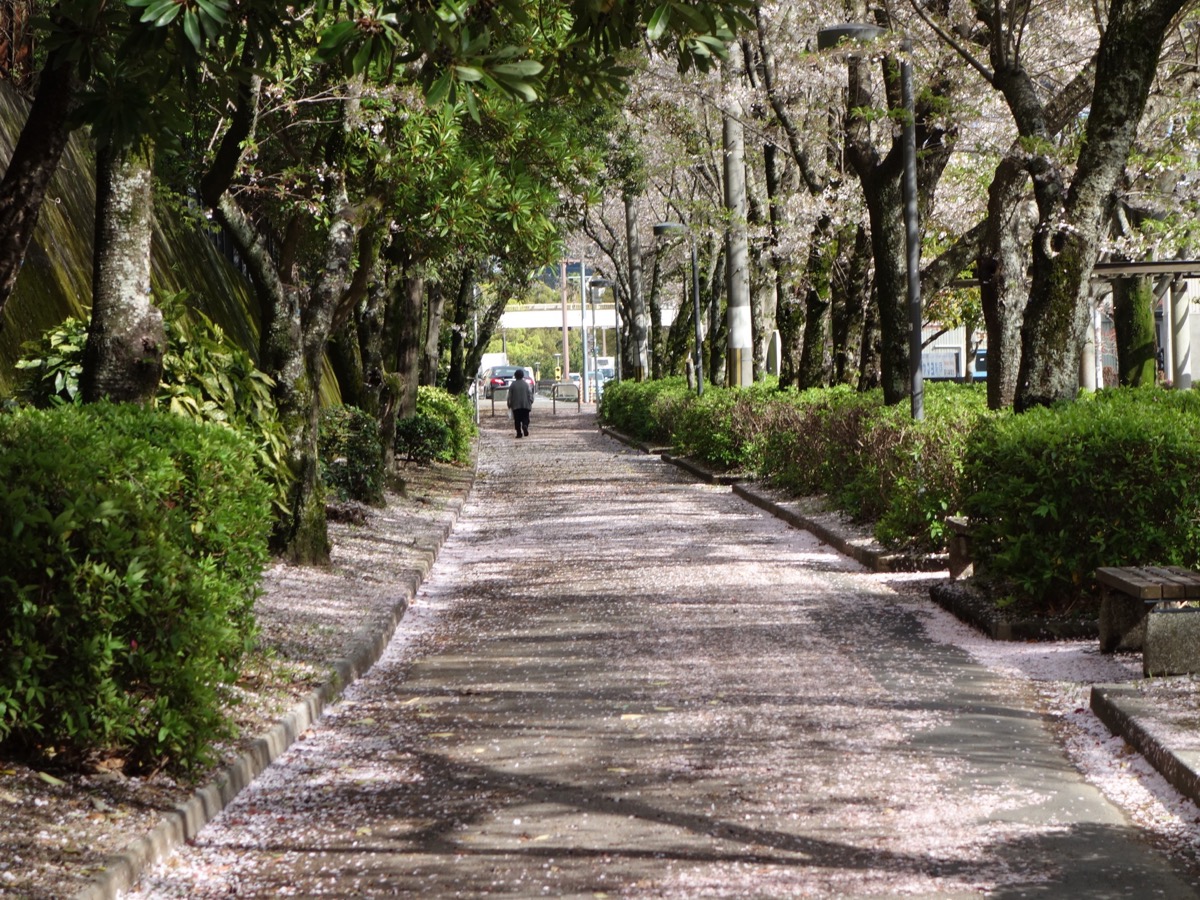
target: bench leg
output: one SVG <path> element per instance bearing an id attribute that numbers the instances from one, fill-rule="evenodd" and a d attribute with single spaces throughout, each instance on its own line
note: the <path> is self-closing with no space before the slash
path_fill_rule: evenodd
<path id="1" fill-rule="evenodd" d="M 1143 648 L 1145 633 L 1145 620 L 1148 606 L 1141 600 L 1102 586 L 1099 620 L 1100 651 L 1106 653 L 1118 651 L 1137 651 Z"/>
<path id="2" fill-rule="evenodd" d="M 964 535 L 952 533 L 947 545 L 948 549 L 948 565 L 949 577 L 951 581 L 972 577 L 974 573 L 973 559 L 971 554 L 970 539 Z"/>
<path id="3" fill-rule="evenodd" d="M 1145 621 L 1145 635 L 1143 651 L 1143 672 L 1146 677 L 1194 674 L 1200 672 L 1200 609 L 1186 608 L 1157 608 L 1148 614 Z"/>

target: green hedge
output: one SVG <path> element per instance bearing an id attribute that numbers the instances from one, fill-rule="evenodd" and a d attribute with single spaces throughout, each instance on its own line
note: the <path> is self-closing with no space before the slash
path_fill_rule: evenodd
<path id="1" fill-rule="evenodd" d="M 397 423 L 394 449 L 398 457 L 411 462 L 426 463 L 436 460 L 449 463 L 464 464 L 469 461 L 476 433 L 473 410 L 470 400 L 464 396 L 456 396 L 438 387 L 420 386 L 418 390 L 416 414 Z"/>
<path id="2" fill-rule="evenodd" d="M 230 736 L 231 727 L 222 714 L 221 686 L 236 678 L 240 658 L 255 635 L 252 607 L 267 554 L 271 493 L 256 464 L 254 443 L 235 431 L 137 407 L 102 404 L 83 407 L 65 406 L 49 411 L 25 410 L 0 417 L 0 721 L 0 740 L 31 754 L 78 759 L 91 752 L 114 752 L 143 769 L 165 764 L 179 768 L 205 760 L 213 741 Z"/>
<path id="3" fill-rule="evenodd" d="M 382 505 L 384 501 L 384 479 L 383 448 L 378 420 L 357 407 L 342 405 L 323 409 L 320 413 L 318 451 L 323 483 L 339 500 L 353 500 L 374 505 Z"/>
<path id="4" fill-rule="evenodd" d="M 1100 566 L 1172 564 L 1194 567 L 1200 562 L 1200 400 L 1194 393 L 1148 389 L 1107 391 L 1062 407 L 999 417 L 974 432 L 968 444 L 965 468 L 966 510 L 973 521 L 982 569 L 1012 584 L 1018 597 L 1027 597 L 1047 609 L 1065 609 L 1090 590 L 1094 570 Z"/>
<path id="5" fill-rule="evenodd" d="M 677 420 L 681 412 L 697 400 L 695 393 L 689 390 L 684 378 L 670 378 L 654 381 L 637 382 L 633 381 L 610 382 L 605 388 L 599 404 L 599 414 L 602 421 L 620 432 L 640 441 L 651 443 L 670 444 L 673 439 Z"/>

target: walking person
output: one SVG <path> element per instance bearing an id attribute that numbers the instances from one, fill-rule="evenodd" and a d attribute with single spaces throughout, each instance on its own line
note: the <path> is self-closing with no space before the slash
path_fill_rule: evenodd
<path id="1" fill-rule="evenodd" d="M 530 414 L 534 399 L 533 386 L 525 380 L 523 369 L 519 369 L 514 373 L 514 378 L 508 389 L 507 404 L 511 411 L 516 430 L 516 437 L 520 438 L 529 434 L 529 426 Z"/>

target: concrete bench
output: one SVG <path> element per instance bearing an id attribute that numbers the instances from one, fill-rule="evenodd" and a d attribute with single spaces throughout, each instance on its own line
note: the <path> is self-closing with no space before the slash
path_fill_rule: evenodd
<path id="1" fill-rule="evenodd" d="M 1096 570 L 1096 580 L 1101 588 L 1101 605 L 1099 621 L 1100 650 L 1107 653 L 1123 650 L 1142 650 L 1144 675 L 1167 675 L 1200 672 L 1200 615 L 1200 608 L 1188 604 L 1200 601 L 1200 573 L 1175 566 L 1138 566 L 1134 567 L 1102 567 Z"/>

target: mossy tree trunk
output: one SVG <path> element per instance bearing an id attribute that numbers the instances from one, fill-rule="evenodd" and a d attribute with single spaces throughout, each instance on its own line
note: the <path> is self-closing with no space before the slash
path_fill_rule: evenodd
<path id="1" fill-rule="evenodd" d="M 441 281 L 429 283 L 426 294 L 425 336 L 420 369 L 420 384 L 434 387 L 437 383 L 440 364 L 441 337 L 445 306 L 445 293 Z"/>
<path id="2" fill-rule="evenodd" d="M 392 278 L 390 299 L 388 306 L 389 325 L 387 331 L 391 338 L 394 357 L 393 370 L 398 379 L 400 391 L 396 413 L 398 419 L 403 420 L 415 414 L 419 376 L 421 343 L 420 336 L 425 281 L 420 275 L 401 270 Z"/>
<path id="3" fill-rule="evenodd" d="M 107 398 L 115 402 L 152 403 L 161 380 L 166 342 L 162 313 L 153 304 L 151 294 L 151 243 L 153 231 L 153 184 L 151 150 L 147 147 L 125 151 L 108 147 L 97 152 L 96 181 L 97 196 L 93 250 L 92 309 L 81 380 L 82 395 L 88 403 Z"/>
<path id="4" fill-rule="evenodd" d="M 465 393 L 474 376 L 474 372 L 467 373 L 467 354 L 468 330 L 474 308 L 475 268 L 472 262 L 467 262 L 461 269 L 455 298 L 453 326 L 451 335 L 450 366 L 447 382 L 447 390 L 455 395 Z"/>
<path id="5" fill-rule="evenodd" d="M 865 326 L 866 311 L 870 303 L 870 242 L 865 227 L 853 225 L 853 247 L 850 253 L 846 273 L 834 295 L 834 307 L 831 319 L 831 330 L 833 349 L 833 368 L 831 379 L 834 384 L 856 384 L 859 377 Z"/>
<path id="6" fill-rule="evenodd" d="M 1113 0 L 1097 58 L 1095 86 L 1083 146 L 1069 190 L 1061 204 L 1039 204 L 1040 223 L 1033 245 L 1032 283 L 1022 336 L 1022 358 L 1018 390 L 1014 406 L 1018 411 L 1076 396 L 1080 359 L 1090 313 L 1090 282 L 1104 220 L 1109 210 L 1112 192 L 1123 169 L 1155 75 L 1164 37 L 1185 0 Z"/>
<path id="7" fill-rule="evenodd" d="M 832 220 L 827 216 L 822 216 L 814 236 L 821 235 L 823 239 L 810 242 L 808 262 L 805 278 L 806 286 L 803 344 L 797 375 L 797 385 L 801 390 L 827 385 L 830 367 L 829 340 L 833 265 L 837 255 L 835 234 L 832 229 Z"/>
<path id="8" fill-rule="evenodd" d="M 274 400 L 288 439 L 288 465 L 294 478 L 289 497 L 289 514 L 278 523 L 273 539 L 274 549 L 295 563 L 327 563 L 330 549 L 318 461 L 318 407 L 324 355 L 341 304 L 351 298 L 350 263 L 355 249 L 358 227 L 339 166 L 340 128 L 344 128 L 356 102 L 352 90 L 347 92 L 340 120 L 329 134 L 328 164 L 323 199 L 329 224 L 318 238 L 324 252 L 311 288 L 285 281 L 281 272 L 292 271 L 296 242 L 291 236 L 312 223 L 293 215 L 288 222 L 278 259 L 272 254 L 273 243 L 229 191 L 255 127 L 262 83 L 255 77 L 241 87 L 228 128 L 201 183 L 201 195 L 219 223 L 231 237 L 249 273 L 261 312 L 260 367 L 275 380 Z"/>
<path id="9" fill-rule="evenodd" d="M 1113 284 L 1113 309 L 1120 384 L 1124 386 L 1154 385 L 1156 379 L 1157 366 L 1154 306 L 1155 298 L 1151 280 L 1147 277 L 1118 278 Z"/>

